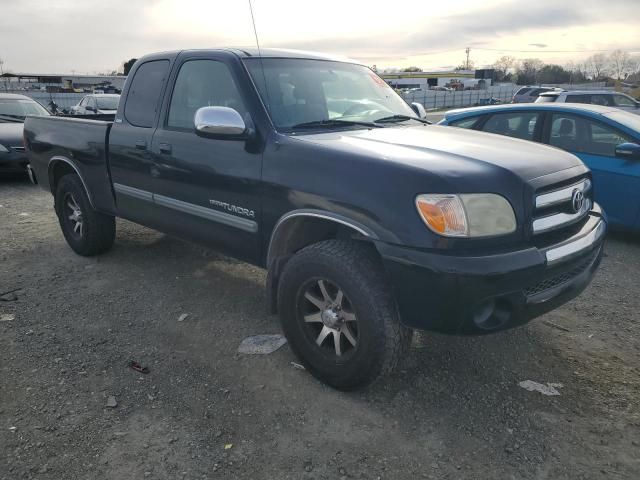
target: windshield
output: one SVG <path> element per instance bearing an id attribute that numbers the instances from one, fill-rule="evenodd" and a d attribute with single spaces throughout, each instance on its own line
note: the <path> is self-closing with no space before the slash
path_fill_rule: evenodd
<path id="1" fill-rule="evenodd" d="M 535 102 L 536 103 L 551 103 L 556 101 L 558 97 L 557 95 L 542 95 L 538 96 Z"/>
<path id="2" fill-rule="evenodd" d="M 14 120 L 23 121 L 27 115 L 44 116 L 49 115 L 48 111 L 38 103 L 32 100 L 26 99 L 6 99 L 0 98 L 0 120 L 5 122 Z"/>
<path id="3" fill-rule="evenodd" d="M 97 101 L 97 106 L 99 110 L 117 110 L 120 97 L 118 96 L 111 97 L 96 97 Z"/>
<path id="4" fill-rule="evenodd" d="M 319 123 L 323 125 L 342 126 L 355 125 L 349 122 L 373 122 L 397 115 L 404 117 L 416 117 L 415 113 L 389 85 L 371 70 L 364 66 L 341 62 L 301 59 L 252 58 L 244 60 L 276 127 L 280 129 L 289 129 L 298 125 Z M 398 118 L 400 122 L 408 118 Z M 268 87 L 265 91 L 265 78 Z M 264 64 L 264 76 L 262 69 Z"/>
<path id="5" fill-rule="evenodd" d="M 619 123 L 624 126 L 632 130 L 636 133 L 636 136 L 640 135 L 640 116 L 632 113 L 621 110 L 617 110 L 604 114 L 604 116 Z"/>

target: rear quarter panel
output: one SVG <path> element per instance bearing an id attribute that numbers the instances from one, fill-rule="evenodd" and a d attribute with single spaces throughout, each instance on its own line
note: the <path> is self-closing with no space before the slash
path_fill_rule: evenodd
<path id="1" fill-rule="evenodd" d="M 94 120 L 55 117 L 27 117 L 24 128 L 26 153 L 41 187 L 53 193 L 53 170 L 62 162 L 72 167 L 81 178 L 94 209 L 115 215 L 116 211 L 108 163 L 108 136 L 111 126 L 110 122 Z"/>

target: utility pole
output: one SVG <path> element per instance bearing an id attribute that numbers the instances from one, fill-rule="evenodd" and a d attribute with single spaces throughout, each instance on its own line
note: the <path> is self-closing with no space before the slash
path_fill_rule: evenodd
<path id="1" fill-rule="evenodd" d="M 465 69 L 468 70 L 469 70 L 469 60 L 470 48 L 468 47 L 467 46 L 465 50 L 466 54 L 466 62 Z"/>

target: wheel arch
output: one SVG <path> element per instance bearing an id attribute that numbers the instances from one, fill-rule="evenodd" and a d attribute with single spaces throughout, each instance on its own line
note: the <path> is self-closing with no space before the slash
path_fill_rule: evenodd
<path id="1" fill-rule="evenodd" d="M 277 290 L 280 275 L 286 263 L 296 252 L 309 245 L 325 240 L 337 238 L 353 239 L 365 242 L 372 242 L 379 239 L 377 234 L 368 227 L 347 217 L 328 211 L 305 209 L 288 212 L 277 221 L 272 231 L 266 254 L 267 280 L 267 295 L 269 311 L 273 314 L 277 313 Z"/>
<path id="2" fill-rule="evenodd" d="M 49 161 L 48 166 L 48 176 L 50 189 L 52 194 L 55 195 L 57 184 L 62 176 L 69 174 L 76 174 L 80 179 L 86 194 L 89 200 L 91 207 L 95 209 L 95 208 L 92 196 L 88 188 L 85 180 L 78 167 L 67 157 L 57 155 L 52 157 Z"/>

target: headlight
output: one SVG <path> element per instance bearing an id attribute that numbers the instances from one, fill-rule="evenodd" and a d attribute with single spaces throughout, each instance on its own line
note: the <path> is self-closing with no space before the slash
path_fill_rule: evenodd
<path id="1" fill-rule="evenodd" d="M 9 151 L 6 147 L 1 144 L 0 145 L 0 153 L 8 153 Z"/>
<path id="2" fill-rule="evenodd" d="M 440 235 L 451 237 L 477 237 L 501 235 L 511 233 L 516 230 L 516 222 L 514 210 L 505 198 L 496 194 L 424 194 L 416 196 L 416 207 L 425 224 L 434 232 Z"/>

